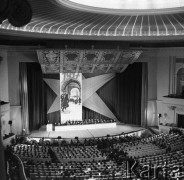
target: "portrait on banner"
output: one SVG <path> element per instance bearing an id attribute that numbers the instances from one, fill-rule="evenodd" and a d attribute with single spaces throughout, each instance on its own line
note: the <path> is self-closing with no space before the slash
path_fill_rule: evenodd
<path id="1" fill-rule="evenodd" d="M 60 73 L 60 104 L 61 120 L 61 124 L 65 123 L 67 121 L 82 121 L 82 79 L 82 73 Z"/>

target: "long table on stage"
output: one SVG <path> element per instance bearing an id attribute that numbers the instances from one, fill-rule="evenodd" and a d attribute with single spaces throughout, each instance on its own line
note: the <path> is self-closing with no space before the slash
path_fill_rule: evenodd
<path id="1" fill-rule="evenodd" d="M 116 122 L 112 122 L 114 123 L 107 123 L 93 124 L 77 125 L 69 125 L 57 126 L 53 127 L 53 130 L 58 131 L 66 131 L 75 130 L 79 130 L 94 129 L 109 128 L 117 127 L 116 126 Z M 48 129 L 47 127 L 47 132 L 50 131 L 49 127 Z"/>

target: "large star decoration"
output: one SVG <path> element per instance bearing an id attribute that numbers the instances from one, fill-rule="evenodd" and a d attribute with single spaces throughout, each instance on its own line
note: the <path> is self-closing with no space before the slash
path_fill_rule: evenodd
<path id="1" fill-rule="evenodd" d="M 47 84 L 54 92 L 57 96 L 56 98 L 49 109 L 47 113 L 50 113 L 55 112 L 60 110 L 60 80 L 48 79 L 44 79 L 44 80 Z"/>
<path id="2" fill-rule="evenodd" d="M 107 117 L 117 120 L 117 119 L 115 116 L 98 95 L 96 92 L 97 90 L 113 78 L 116 76 L 113 74 L 103 74 L 105 75 L 96 76 L 91 78 L 85 79 L 83 75 L 82 86 L 82 105 L 86 107 Z M 60 80 L 46 79 L 43 80 L 48 84 L 48 85 L 55 93 L 57 96 L 53 103 L 49 109 L 47 113 L 50 113 L 55 112 L 60 110 Z"/>
<path id="3" fill-rule="evenodd" d="M 115 77 L 115 74 L 111 73 L 110 74 L 106 74 L 86 79 L 83 76 L 82 87 L 82 105 L 89 109 L 90 109 L 112 119 L 114 119 L 117 121 L 118 121 L 116 117 L 107 106 L 96 92 L 96 91 L 104 85 L 113 78 Z"/>

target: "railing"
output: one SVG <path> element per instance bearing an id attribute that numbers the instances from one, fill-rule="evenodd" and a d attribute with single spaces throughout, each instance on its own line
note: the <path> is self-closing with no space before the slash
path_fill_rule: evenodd
<path id="1" fill-rule="evenodd" d="M 19 168 L 19 172 L 20 174 L 21 180 L 27 180 L 26 175 L 24 170 L 24 166 L 20 158 L 15 154 L 13 154 L 16 159 L 17 159 Z"/>

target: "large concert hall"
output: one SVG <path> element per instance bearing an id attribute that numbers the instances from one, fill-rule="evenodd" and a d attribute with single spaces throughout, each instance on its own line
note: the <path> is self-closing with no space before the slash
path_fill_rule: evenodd
<path id="1" fill-rule="evenodd" d="M 184 0 L 32 0 L 0 0 L 0 180 L 137 180 L 184 180 Z"/>

